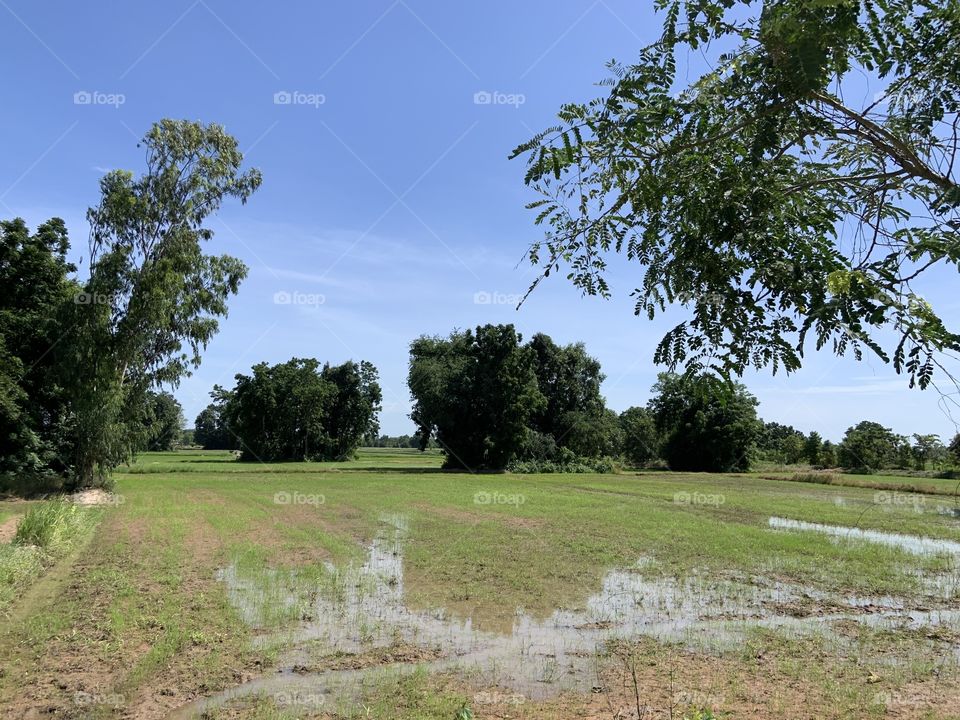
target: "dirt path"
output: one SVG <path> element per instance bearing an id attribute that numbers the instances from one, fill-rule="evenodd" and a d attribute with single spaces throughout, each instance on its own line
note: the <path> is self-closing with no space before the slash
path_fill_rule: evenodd
<path id="1" fill-rule="evenodd" d="M 0 544 L 5 544 L 11 542 L 15 535 L 20 518 L 20 515 L 15 515 L 0 523 Z"/>

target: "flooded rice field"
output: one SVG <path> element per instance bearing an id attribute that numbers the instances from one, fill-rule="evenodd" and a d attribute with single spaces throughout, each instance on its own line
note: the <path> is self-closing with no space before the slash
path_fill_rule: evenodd
<path id="1" fill-rule="evenodd" d="M 817 635 L 841 647 L 847 640 L 834 627 L 849 622 L 893 630 L 960 629 L 960 609 L 948 602 L 933 602 L 929 608 L 899 597 L 842 596 L 761 576 L 717 577 L 695 571 L 684 577 L 663 577 L 649 558 L 641 558 L 631 567 L 611 569 L 578 607 L 556 609 L 544 619 L 517 610 L 509 633 L 475 628 L 470 618 L 453 617 L 440 608 L 413 609 L 405 601 L 404 548 L 412 530 L 403 516 L 383 516 L 380 531 L 367 548 L 365 562 L 338 567 L 328 563 L 321 582 L 288 586 L 275 577 L 247 574 L 235 563 L 219 573 L 231 600 L 251 626 L 260 630 L 257 643 L 282 646 L 279 671 L 180 708 L 171 718 L 187 718 L 223 704 L 263 694 L 332 712 L 351 706 L 387 674 L 406 673 L 423 666 L 430 671 L 455 672 L 477 688 L 496 686 L 535 701 L 569 691 L 588 693 L 597 685 L 597 660 L 611 641 L 645 637 L 710 653 L 736 649 L 756 628 L 766 628 L 788 636 Z M 877 543 L 915 554 L 950 556 L 950 570 L 924 584 L 934 601 L 955 598 L 960 567 L 960 543 L 914 536 L 769 517 L 769 532 L 816 532 L 830 537 L 832 542 Z M 418 662 L 390 662 L 369 667 L 326 671 L 328 658 L 398 646 L 419 649 Z M 264 613 L 279 604 L 299 619 L 293 628 L 275 634 L 262 625 Z"/>

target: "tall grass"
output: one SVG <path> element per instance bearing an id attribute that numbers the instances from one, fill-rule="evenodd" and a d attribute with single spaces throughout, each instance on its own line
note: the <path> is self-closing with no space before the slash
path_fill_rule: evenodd
<path id="1" fill-rule="evenodd" d="M 90 521 L 91 512 L 71 502 L 61 499 L 57 499 L 35 505 L 24 516 L 19 523 L 13 543 L 22 546 L 34 546 L 50 554 L 57 554 L 69 548 L 76 536 Z"/>
<path id="2" fill-rule="evenodd" d="M 57 499 L 34 505 L 21 519 L 12 543 L 0 545 L 0 610 L 4 609 L 24 588 L 60 557 L 67 554 L 91 532 L 101 511 L 80 507 L 68 501 Z"/>

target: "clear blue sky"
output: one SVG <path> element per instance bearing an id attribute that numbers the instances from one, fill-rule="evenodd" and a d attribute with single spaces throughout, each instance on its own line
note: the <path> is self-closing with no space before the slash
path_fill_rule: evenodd
<path id="1" fill-rule="evenodd" d="M 513 147 L 552 122 L 560 103 L 597 96 L 608 59 L 628 61 L 660 31 L 650 3 L 623 0 L 456 3 L 433 0 L 374 0 L 352 3 L 286 2 L 271 4 L 217 0 L 174 0 L 162 3 L 89 3 L 0 0 L 4 151 L 0 156 L 0 215 L 24 217 L 32 226 L 53 215 L 66 219 L 79 259 L 86 251 L 85 209 L 97 201 L 97 180 L 107 168 L 143 169 L 143 156 L 135 141 L 160 117 L 176 117 L 223 123 L 265 176 L 262 188 L 246 206 L 230 205 L 211 224 L 217 234 L 209 249 L 240 256 L 252 269 L 200 368 L 176 390 L 191 425 L 214 383 L 231 385 L 233 376 L 257 362 L 311 356 L 324 360 L 369 359 L 379 367 L 385 393 L 382 429 L 392 435 L 411 431 L 406 374 L 407 344 L 420 333 L 438 334 L 487 322 L 514 322 L 525 335 L 544 330 L 560 342 L 584 341 L 608 374 L 603 392 L 617 411 L 646 401 L 658 370 L 651 362 L 656 341 L 683 312 L 652 322 L 633 316 L 629 293 L 638 269 L 614 262 L 614 300 L 584 299 L 562 279 L 548 281 L 518 313 L 509 301 L 528 287 L 532 270 L 523 260 L 524 247 L 539 236 L 523 204 L 534 198 L 522 183 L 523 161 L 506 159 Z M 956 431 L 933 392 L 913 391 L 878 359 L 860 363 L 821 353 L 796 375 L 749 374 L 745 382 L 760 399 L 762 416 L 838 439 L 846 427 L 862 419 L 875 419 L 902 433 Z M 960 305 L 950 292 L 955 276 L 941 278 L 925 290 L 955 322 Z"/>

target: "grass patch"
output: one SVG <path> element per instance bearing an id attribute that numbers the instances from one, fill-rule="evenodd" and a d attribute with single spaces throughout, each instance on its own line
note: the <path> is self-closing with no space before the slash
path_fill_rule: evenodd
<path id="1" fill-rule="evenodd" d="M 10 544 L 0 545 L 0 611 L 4 610 L 21 591 L 42 574 L 45 569 L 67 554 L 89 536 L 99 516 L 99 511 L 79 507 L 65 500 L 57 499 L 36 504 L 29 509 L 19 523 L 15 537 Z"/>

